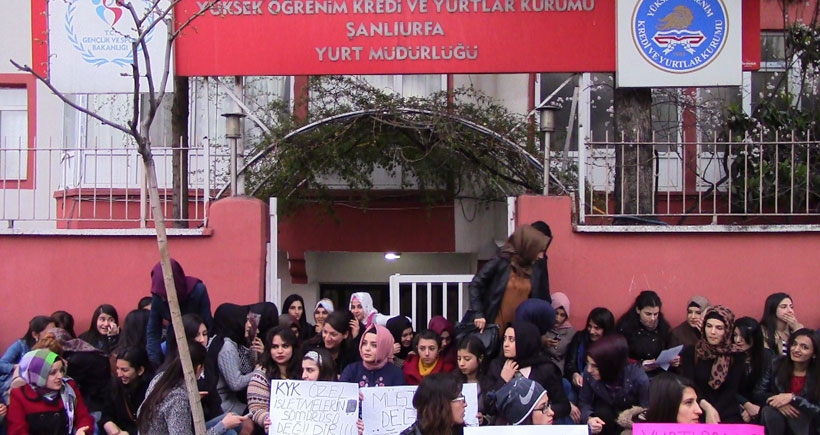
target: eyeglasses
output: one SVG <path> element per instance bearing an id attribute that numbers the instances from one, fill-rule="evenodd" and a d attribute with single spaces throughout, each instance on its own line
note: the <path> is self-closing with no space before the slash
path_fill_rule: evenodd
<path id="1" fill-rule="evenodd" d="M 466 399 L 464 395 L 463 394 L 459 394 L 456 398 L 451 400 L 452 403 L 462 402 L 462 403 L 466 402 Z"/>
<path id="2" fill-rule="evenodd" d="M 540 407 L 533 409 L 533 412 L 539 411 L 543 414 L 547 414 L 551 407 L 551 402 L 548 400 L 545 404 Z"/>

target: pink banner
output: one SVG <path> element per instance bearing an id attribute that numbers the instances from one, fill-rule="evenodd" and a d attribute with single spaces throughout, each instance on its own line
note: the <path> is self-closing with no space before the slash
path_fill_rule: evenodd
<path id="1" fill-rule="evenodd" d="M 765 433 L 763 426 L 748 424 L 679 424 L 657 423 L 639 423 L 634 425 L 633 430 L 633 435 L 764 435 Z"/>

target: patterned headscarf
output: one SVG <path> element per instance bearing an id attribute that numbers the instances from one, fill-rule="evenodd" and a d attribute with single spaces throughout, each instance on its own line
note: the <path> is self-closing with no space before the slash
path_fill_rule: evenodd
<path id="1" fill-rule="evenodd" d="M 50 371 L 55 363 L 60 360 L 59 355 L 47 349 L 38 349 L 26 353 L 22 358 L 19 364 L 19 373 L 21 378 L 32 387 L 39 396 L 48 402 L 54 402 L 58 396 L 62 399 L 64 408 L 68 419 L 68 433 L 73 433 L 74 419 L 76 400 L 76 394 L 72 387 L 66 383 L 65 378 L 61 381 L 61 387 L 59 391 L 51 390 L 47 388 L 47 384 Z"/>
<path id="2" fill-rule="evenodd" d="M 711 388 L 716 390 L 723 384 L 729 371 L 732 360 L 732 353 L 739 352 L 740 348 L 733 343 L 732 335 L 733 336 L 735 316 L 729 308 L 721 305 L 716 305 L 708 308 L 704 316 L 704 322 L 700 340 L 695 344 L 695 354 L 696 360 L 714 360 L 709 377 L 708 384 Z M 716 345 L 709 344 L 707 339 L 705 329 L 706 321 L 710 319 L 714 319 L 722 321 L 725 326 L 725 333 L 722 342 Z"/>

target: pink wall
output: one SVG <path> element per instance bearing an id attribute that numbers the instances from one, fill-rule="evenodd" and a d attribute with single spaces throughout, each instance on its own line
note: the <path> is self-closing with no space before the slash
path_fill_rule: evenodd
<path id="1" fill-rule="evenodd" d="M 793 295 L 797 319 L 810 328 L 820 327 L 820 304 L 816 303 L 820 284 L 820 253 L 820 233 L 651 233 L 647 234 L 574 232 L 571 225 L 571 200 L 566 197 L 525 196 L 518 199 L 518 222 L 529 223 L 540 219 L 550 224 L 554 237 L 549 252 L 551 291 L 564 291 L 571 300 L 571 320 L 576 328 L 582 327 L 590 310 L 598 305 L 608 307 L 618 317 L 628 308 L 641 290 L 652 289 L 658 292 L 664 304 L 663 312 L 673 326 L 683 321 L 687 302 L 693 294 L 705 295 L 712 303 L 728 305 L 738 317 L 746 315 L 759 319 L 762 314 L 764 300 L 769 294 L 782 291 Z"/>
<path id="2" fill-rule="evenodd" d="M 100 303 L 110 303 L 116 307 L 121 319 L 135 307 L 140 297 L 149 295 L 151 267 L 160 259 L 155 236 L 86 236 L 10 235 L 0 237 L 0 294 L 3 300 L 0 321 L 0 352 L 24 333 L 31 317 L 62 309 L 74 314 L 77 334 L 88 329 L 92 312 Z M 244 304 L 261 301 L 264 293 L 265 244 L 268 238 L 268 207 L 261 201 L 250 198 L 228 198 L 213 203 L 207 236 L 169 236 L 170 254 L 182 264 L 187 274 L 201 278 L 208 288 L 213 310 L 220 304 L 227 301 Z"/>

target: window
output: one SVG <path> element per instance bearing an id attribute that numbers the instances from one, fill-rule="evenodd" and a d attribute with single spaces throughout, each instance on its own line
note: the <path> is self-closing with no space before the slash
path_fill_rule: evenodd
<path id="1" fill-rule="evenodd" d="M 27 103 L 28 95 L 25 87 L 0 87 L 0 180 L 22 180 L 26 178 L 28 159 L 27 151 L 29 146 L 28 131 L 28 112 Z"/>

